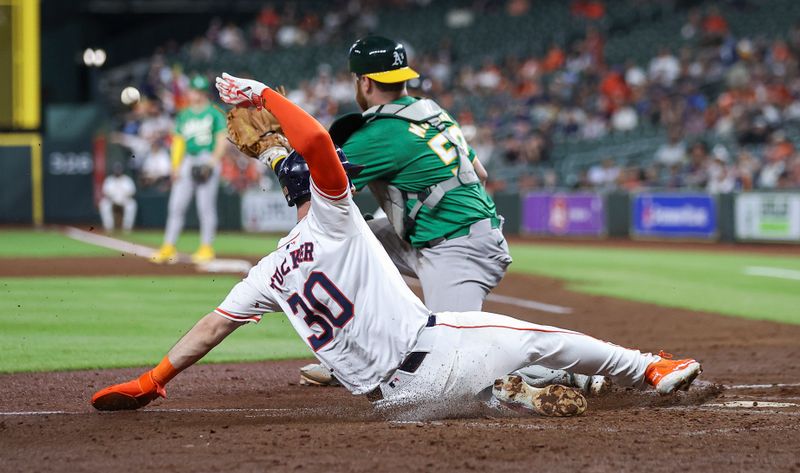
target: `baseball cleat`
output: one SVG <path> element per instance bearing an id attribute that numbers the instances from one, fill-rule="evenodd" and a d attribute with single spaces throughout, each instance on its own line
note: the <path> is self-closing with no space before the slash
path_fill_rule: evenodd
<path id="1" fill-rule="evenodd" d="M 534 412 L 542 416 L 562 417 L 577 416 L 583 414 L 586 410 L 588 405 L 586 399 L 578 389 L 559 385 L 549 385 L 542 388 L 534 388 L 525 383 L 519 375 L 508 375 L 495 381 L 492 392 L 495 397 L 503 404 L 509 407 Z"/>
<path id="2" fill-rule="evenodd" d="M 573 374 L 573 386 L 581 390 L 584 394 L 592 396 L 599 396 L 605 394 L 611 390 L 612 383 L 610 379 L 604 376 L 598 375 L 593 375 L 591 376 L 579 374 Z"/>
<path id="3" fill-rule="evenodd" d="M 192 254 L 191 258 L 194 263 L 203 263 L 211 261 L 215 258 L 215 253 L 213 249 L 210 245 L 202 244 L 195 253 Z"/>
<path id="4" fill-rule="evenodd" d="M 178 255 L 177 250 L 174 245 L 164 244 L 161 248 L 150 257 L 150 261 L 157 264 L 163 264 L 165 263 L 172 264 L 176 263 L 178 259 Z"/>
<path id="5" fill-rule="evenodd" d="M 661 351 L 659 354 L 660 360 L 652 363 L 647 368 L 645 374 L 646 381 L 655 388 L 658 393 L 663 394 L 670 394 L 678 390 L 687 390 L 696 377 L 702 372 L 702 367 L 696 360 L 690 359 L 672 360 L 673 355 Z"/>
<path id="6" fill-rule="evenodd" d="M 331 370 L 321 364 L 314 364 L 312 363 L 300 368 L 300 384 L 310 386 L 340 386 L 340 384 L 333 374 Z"/>

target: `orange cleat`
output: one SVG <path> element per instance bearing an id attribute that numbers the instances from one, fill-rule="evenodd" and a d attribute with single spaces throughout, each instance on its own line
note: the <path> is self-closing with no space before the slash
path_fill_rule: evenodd
<path id="1" fill-rule="evenodd" d="M 158 397 L 166 397 L 166 393 L 165 388 L 153 379 L 152 371 L 148 371 L 142 375 L 137 379 L 105 388 L 95 393 L 91 401 L 92 406 L 96 409 L 101 411 L 134 410 L 145 406 Z"/>
<path id="2" fill-rule="evenodd" d="M 696 377 L 702 372 L 702 367 L 696 360 L 690 359 L 672 360 L 673 355 L 662 351 L 659 354 L 660 360 L 652 363 L 647 367 L 645 374 L 646 381 L 655 388 L 658 393 L 663 394 L 670 394 L 677 390 L 687 390 Z"/>

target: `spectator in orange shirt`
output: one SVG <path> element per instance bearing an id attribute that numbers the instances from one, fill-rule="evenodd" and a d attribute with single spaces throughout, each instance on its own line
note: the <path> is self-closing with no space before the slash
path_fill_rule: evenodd
<path id="1" fill-rule="evenodd" d="M 565 53 L 556 43 L 552 44 L 545 57 L 542 63 L 542 66 L 545 72 L 553 72 L 563 67 L 565 60 Z"/>
<path id="2" fill-rule="evenodd" d="M 621 72 L 613 69 L 610 69 L 604 76 L 600 85 L 600 92 L 607 98 L 611 105 L 611 111 L 615 110 L 620 105 L 624 103 L 629 99 L 631 92 Z"/>
<path id="3" fill-rule="evenodd" d="M 600 0 L 574 0 L 571 5 L 570 9 L 572 14 L 577 17 L 582 17 L 589 20 L 597 20 L 602 19 L 605 15 L 605 5 Z"/>
<path id="4" fill-rule="evenodd" d="M 705 42 L 708 44 L 717 44 L 722 41 L 728 32 L 728 24 L 716 6 L 711 6 L 708 11 L 708 13 L 705 17 L 702 24 Z"/>

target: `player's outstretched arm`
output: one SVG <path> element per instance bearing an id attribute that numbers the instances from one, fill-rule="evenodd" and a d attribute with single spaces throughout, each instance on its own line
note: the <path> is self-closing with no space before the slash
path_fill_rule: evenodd
<path id="1" fill-rule="evenodd" d="M 222 317 L 214 313 L 209 313 L 199 321 L 195 325 L 190 331 L 185 334 L 156 367 L 144 373 L 137 378 L 128 382 L 110 386 L 95 393 L 91 401 L 92 406 L 99 410 L 134 410 L 145 406 L 158 397 L 166 397 L 165 385 L 180 372 L 198 361 L 242 324 Z"/>
<path id="2" fill-rule="evenodd" d="M 309 167 L 313 181 L 319 190 L 330 196 L 338 196 L 346 191 L 348 184 L 347 176 L 340 162 L 332 140 L 326 129 L 315 119 L 282 95 L 263 84 L 256 81 L 237 78 L 224 73 L 216 82 L 222 100 L 230 104 L 264 106 L 276 117 L 291 146 L 304 157 Z"/>

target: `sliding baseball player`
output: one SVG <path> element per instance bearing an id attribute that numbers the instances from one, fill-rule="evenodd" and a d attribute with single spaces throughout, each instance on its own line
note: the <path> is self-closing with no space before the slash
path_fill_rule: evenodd
<path id="1" fill-rule="evenodd" d="M 586 400 L 577 389 L 556 385 L 533 389 L 512 372 L 531 364 L 608 376 L 621 386 L 652 387 L 664 395 L 688 386 L 702 370 L 699 363 L 693 359 L 672 360 L 664 354 L 656 355 L 628 349 L 573 331 L 528 323 L 498 314 L 479 312 L 430 312 L 410 290 L 352 201 L 352 177 L 361 170 L 348 162 L 319 123 L 287 99 L 261 83 L 224 75 L 216 80 L 223 102 L 240 106 L 265 107 L 280 125 L 280 132 L 230 133 L 234 140 L 252 135 L 265 144 L 257 156 L 277 173 L 289 205 L 297 208 L 298 222 L 294 229 L 233 288 L 218 308 L 203 317 L 169 352 L 157 366 L 131 381 L 102 389 L 91 398 L 92 405 L 99 410 L 137 409 L 166 394 L 165 385 L 180 372 L 195 363 L 237 328 L 248 322 L 258 322 L 265 313 L 284 311 L 296 331 L 321 362 L 331 367 L 342 384 L 354 394 L 365 395 L 379 407 L 447 403 L 451 405 L 489 393 L 502 402 L 543 415 L 560 416 L 578 415 L 586 411 Z M 284 134 L 289 143 L 274 138 Z"/>

